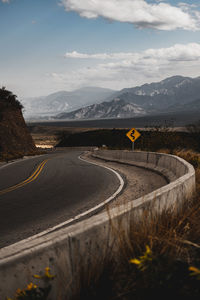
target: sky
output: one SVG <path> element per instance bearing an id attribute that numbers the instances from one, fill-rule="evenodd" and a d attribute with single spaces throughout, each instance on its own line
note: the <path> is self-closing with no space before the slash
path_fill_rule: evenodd
<path id="1" fill-rule="evenodd" d="M 98 86 L 118 90 L 143 84 L 158 81 L 171 76 L 178 75 L 193 77 L 200 77 L 200 0 L 82 0 L 0 0 L 0 86 L 4 86 L 21 98 L 42 96 L 61 90 L 70 91 L 86 86 Z"/>

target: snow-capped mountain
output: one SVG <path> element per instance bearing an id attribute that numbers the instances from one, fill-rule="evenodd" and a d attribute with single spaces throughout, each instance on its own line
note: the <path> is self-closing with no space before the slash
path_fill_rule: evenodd
<path id="1" fill-rule="evenodd" d="M 115 98 L 115 99 L 109 102 L 105 102 L 98 104 L 94 104 L 77 110 L 72 112 L 66 113 L 62 113 L 56 116 L 57 119 L 81 119 L 100 118 L 123 118 L 137 116 L 141 116 L 146 114 L 145 110 L 136 104 L 130 103 L 125 103 L 127 102 L 118 98 Z"/>
<path id="2" fill-rule="evenodd" d="M 49 95 L 45 97 L 30 98 L 22 100 L 22 103 L 24 107 L 24 115 L 26 119 L 35 118 L 44 118 L 64 112 L 62 111 L 68 112 L 90 104 L 99 103 L 103 101 L 108 97 L 114 94 L 115 91 L 108 89 L 96 87 L 86 87 L 70 92 L 64 91 L 60 91 Z"/>
<path id="3" fill-rule="evenodd" d="M 115 96 L 128 102 L 136 104 L 140 106 L 148 112 L 158 112 L 167 109 L 172 106 L 181 105 L 188 103 L 199 98 L 200 92 L 200 77 L 194 78 L 179 76 L 174 76 L 156 83 L 146 84 L 136 87 L 132 88 L 124 89 L 116 93 Z"/>
<path id="4" fill-rule="evenodd" d="M 168 112 L 184 110 L 189 106 L 191 111 L 196 109 L 195 102 L 199 98 L 200 92 L 200 77 L 194 78 L 178 76 L 174 76 L 156 83 L 146 84 L 132 88 L 127 88 L 115 93 L 110 96 L 102 103 L 92 105 L 67 113 L 64 112 L 56 116 L 55 119 L 82 119 L 105 118 L 125 118 L 163 112 Z"/>

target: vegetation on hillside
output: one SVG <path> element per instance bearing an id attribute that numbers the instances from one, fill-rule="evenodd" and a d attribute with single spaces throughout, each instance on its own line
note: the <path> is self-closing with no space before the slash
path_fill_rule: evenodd
<path id="1" fill-rule="evenodd" d="M 158 151 L 160 149 L 169 149 L 170 153 L 175 149 L 191 149 L 195 151 L 200 151 L 200 124 L 199 122 L 196 124 L 187 126 L 187 130 L 183 132 L 172 131 L 168 126 L 147 127 L 146 130 L 139 130 L 141 134 L 140 138 L 136 140 L 135 145 L 136 150 Z M 100 147 L 105 144 L 109 149 L 131 149 L 132 143 L 126 135 L 129 129 L 99 129 L 97 130 L 92 130 L 84 132 L 73 133 L 73 134 L 68 131 L 63 131 L 59 133 L 58 138 L 59 141 L 56 147 L 90 146 L 96 146 Z"/>
<path id="2" fill-rule="evenodd" d="M 17 101 L 17 96 L 15 95 L 10 91 L 9 91 L 5 89 L 7 88 L 4 87 L 0 88 L 0 109 L 1 111 L 8 108 L 10 109 L 15 108 L 22 109 L 23 107 L 23 106 L 18 99 Z"/>
<path id="3" fill-rule="evenodd" d="M 24 119 L 21 111 L 23 107 L 21 103 L 17 100 L 17 96 L 10 91 L 6 90 L 3 86 L 0 90 L 0 161 L 8 161 L 12 159 L 22 158 L 25 155 L 34 155 L 39 153 L 36 148 L 33 140 L 29 132 Z"/>

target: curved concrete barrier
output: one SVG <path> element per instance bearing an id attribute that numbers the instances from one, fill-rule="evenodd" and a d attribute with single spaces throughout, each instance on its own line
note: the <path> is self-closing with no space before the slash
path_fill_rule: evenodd
<path id="1" fill-rule="evenodd" d="M 121 151 L 117 150 L 95 150 L 93 156 L 99 158 L 109 161 L 115 161 L 124 163 L 152 170 L 165 176 L 168 182 L 171 182 L 188 173 L 192 172 L 193 168 L 191 165 L 182 159 L 176 156 L 171 155 L 152 152 Z"/>
<path id="2" fill-rule="evenodd" d="M 140 220 L 140 217 L 144 210 L 150 211 L 153 215 L 158 214 L 168 209 L 177 211 L 183 203 L 191 198 L 195 190 L 195 172 L 193 167 L 183 159 L 170 155 L 144 152 L 118 151 L 99 151 L 94 151 L 94 155 L 102 159 L 119 161 L 123 163 L 133 164 L 138 166 L 152 169 L 163 174 L 167 177 L 170 183 L 163 187 L 143 197 L 113 209 L 108 212 L 104 212 L 66 228 L 56 230 L 44 236 L 28 239 L 7 247 L 0 250 L 0 299 L 5 299 L 6 296 L 12 297 L 16 289 L 25 287 L 27 283 L 34 281 L 32 275 L 41 273 L 48 265 L 56 276 L 53 284 L 52 299 L 60 298 L 64 295 L 70 299 L 70 295 L 76 287 L 78 275 L 82 268 L 90 268 L 90 264 L 94 261 L 98 264 L 106 255 L 112 255 L 112 250 L 118 247 L 120 232 L 127 234 L 130 228 L 130 219 Z"/>

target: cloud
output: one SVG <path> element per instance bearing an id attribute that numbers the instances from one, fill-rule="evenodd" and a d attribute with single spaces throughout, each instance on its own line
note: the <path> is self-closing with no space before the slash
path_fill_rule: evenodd
<path id="1" fill-rule="evenodd" d="M 68 52 L 64 55 L 65 58 L 80 59 L 89 59 L 112 60 L 124 60 L 134 62 L 143 61 L 147 61 L 153 59 L 159 60 L 159 59 L 171 61 L 192 61 L 196 60 L 200 58 L 200 44 L 196 43 L 190 43 L 186 45 L 180 44 L 176 44 L 173 46 L 168 48 L 152 49 L 148 49 L 142 52 L 130 52 L 126 53 L 122 52 L 116 53 L 100 53 L 94 54 L 80 53 L 76 51 Z"/>
<path id="2" fill-rule="evenodd" d="M 154 3 L 148 3 L 144 0 L 74 0 L 61 0 L 61 3 L 67 11 L 75 11 L 81 16 L 90 19 L 101 17 L 111 20 L 122 22 L 128 22 L 133 24 L 139 28 L 149 28 L 161 30 L 173 30 L 177 29 L 194 30 L 200 30 L 200 18 L 198 12 L 199 11 L 195 11 L 195 7 L 184 6 L 182 2 L 181 6 L 177 7 L 161 1 Z"/>
<path id="3" fill-rule="evenodd" d="M 133 52 L 125 53 L 121 52 L 117 53 L 102 53 L 94 54 L 80 53 L 76 51 L 66 53 L 65 57 L 68 59 L 85 59 L 85 64 L 90 65 L 90 67 L 82 67 L 70 72 L 62 73 L 55 72 L 47 76 L 60 88 L 66 87 L 69 89 L 73 89 L 87 85 L 102 86 L 117 89 L 134 86 L 148 82 L 157 81 L 169 76 L 178 75 L 189 76 L 194 77 L 199 76 L 200 64 L 200 43 L 190 43 L 188 44 L 176 44 L 168 48 L 150 49 L 139 52 Z"/>
<path id="4" fill-rule="evenodd" d="M 73 52 L 65 52 L 67 53 L 63 56 L 66 58 L 84 59 L 98 59 L 103 60 L 112 59 L 116 60 L 117 59 L 123 59 L 128 57 L 130 58 L 135 54 L 131 53 L 102 53 L 92 54 L 80 53 L 76 51 L 71 51 Z"/>
<path id="5" fill-rule="evenodd" d="M 153 58 L 159 60 L 161 59 L 167 61 L 183 61 L 181 62 L 188 61 L 196 61 L 200 59 L 200 44 L 196 43 L 190 43 L 186 45 L 180 44 L 175 44 L 174 46 L 167 48 L 153 49 L 149 49 L 143 52 L 144 56 L 144 59 Z"/>
<path id="6" fill-rule="evenodd" d="M 10 3 L 10 0 L 1 0 L 1 2 L 6 3 Z"/>

